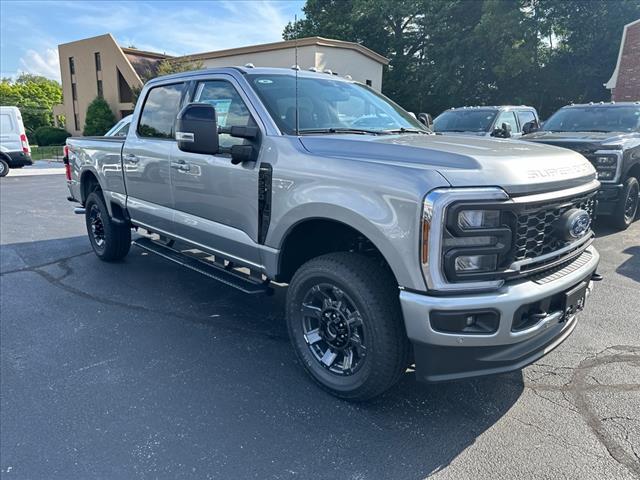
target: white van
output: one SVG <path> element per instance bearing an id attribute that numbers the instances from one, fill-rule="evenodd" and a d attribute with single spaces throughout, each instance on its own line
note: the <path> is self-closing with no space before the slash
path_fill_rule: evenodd
<path id="1" fill-rule="evenodd" d="M 0 177 L 6 176 L 10 168 L 19 168 L 33 163 L 31 157 L 31 151 L 22 120 L 21 114 L 18 108 L 14 106 L 0 106 Z"/>

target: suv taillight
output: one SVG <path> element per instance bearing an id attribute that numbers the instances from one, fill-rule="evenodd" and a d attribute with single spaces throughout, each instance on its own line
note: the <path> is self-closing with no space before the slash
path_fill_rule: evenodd
<path id="1" fill-rule="evenodd" d="M 30 154 L 32 152 L 31 151 L 28 140 L 26 136 L 23 132 L 20 136 L 21 143 L 23 152 L 26 154 Z"/>

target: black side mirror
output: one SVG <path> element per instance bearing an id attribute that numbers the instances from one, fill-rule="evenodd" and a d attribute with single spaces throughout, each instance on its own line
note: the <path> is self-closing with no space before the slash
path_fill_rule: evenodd
<path id="1" fill-rule="evenodd" d="M 510 124 L 504 123 L 502 124 L 503 138 L 510 138 L 511 136 L 512 129 Z"/>
<path id="2" fill-rule="evenodd" d="M 212 105 L 204 103 L 190 103 L 183 108 L 179 113 L 177 117 L 175 138 L 177 139 L 179 149 L 186 152 L 206 154 L 214 154 L 219 153 L 219 140 L 216 113 L 215 109 Z"/>
<path id="3" fill-rule="evenodd" d="M 429 128 L 432 128 L 433 124 L 433 120 L 432 116 L 428 113 L 419 113 L 418 116 L 418 120 L 422 123 Z"/>
<path id="4" fill-rule="evenodd" d="M 532 120 L 532 121 L 525 123 L 522 128 L 523 134 L 528 134 L 533 133 L 539 130 L 541 128 L 536 120 Z"/>
<path id="5" fill-rule="evenodd" d="M 252 145 L 234 145 L 230 147 L 219 147 L 219 133 L 227 134 L 233 137 L 251 139 L 258 139 L 260 130 L 255 126 L 240 126 L 218 127 L 215 108 L 211 105 L 206 103 L 189 103 L 178 113 L 175 137 L 178 143 L 178 148 L 183 151 L 188 152 L 214 155 L 220 153 L 230 154 L 232 163 L 236 164 L 248 161 L 255 161 L 257 154 L 257 149 Z"/>

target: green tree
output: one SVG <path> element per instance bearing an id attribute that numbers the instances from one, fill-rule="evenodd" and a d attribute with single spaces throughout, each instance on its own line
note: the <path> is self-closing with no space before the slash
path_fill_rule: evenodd
<path id="1" fill-rule="evenodd" d="M 391 59 L 383 74 L 383 92 L 409 110 L 437 113 L 452 106 L 479 104 L 525 103 L 535 105 L 545 116 L 570 101 L 593 101 L 608 99 L 610 93 L 603 87 L 614 68 L 623 26 L 640 16 L 640 1 L 634 0 L 307 0 L 303 9 L 306 17 L 286 27 L 282 36 L 287 39 L 318 35 L 359 43 Z"/>
<path id="2" fill-rule="evenodd" d="M 41 76 L 23 73 L 14 80 L 3 78 L 0 82 L 0 104 L 4 106 L 17 106 L 21 111 L 25 127 L 28 132 L 33 132 L 39 127 L 53 125 L 53 106 L 62 102 L 62 90 L 59 83 Z"/>
<path id="3" fill-rule="evenodd" d="M 83 132 L 83 135 L 88 136 L 100 136 L 105 134 L 116 122 L 115 117 L 107 102 L 101 97 L 96 97 L 89 105 L 87 109 L 85 124 Z"/>

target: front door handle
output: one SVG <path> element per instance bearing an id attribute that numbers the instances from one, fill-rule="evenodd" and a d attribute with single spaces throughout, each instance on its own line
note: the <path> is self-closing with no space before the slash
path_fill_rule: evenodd
<path id="1" fill-rule="evenodd" d="M 179 171 L 185 172 L 189 172 L 190 170 L 190 165 L 183 160 L 178 160 L 174 162 L 171 162 L 171 168 L 173 168 Z"/>
<path id="2" fill-rule="evenodd" d="M 127 154 L 124 158 L 125 162 L 128 163 L 133 164 L 137 164 L 139 161 L 139 159 L 136 155 L 132 154 Z"/>

